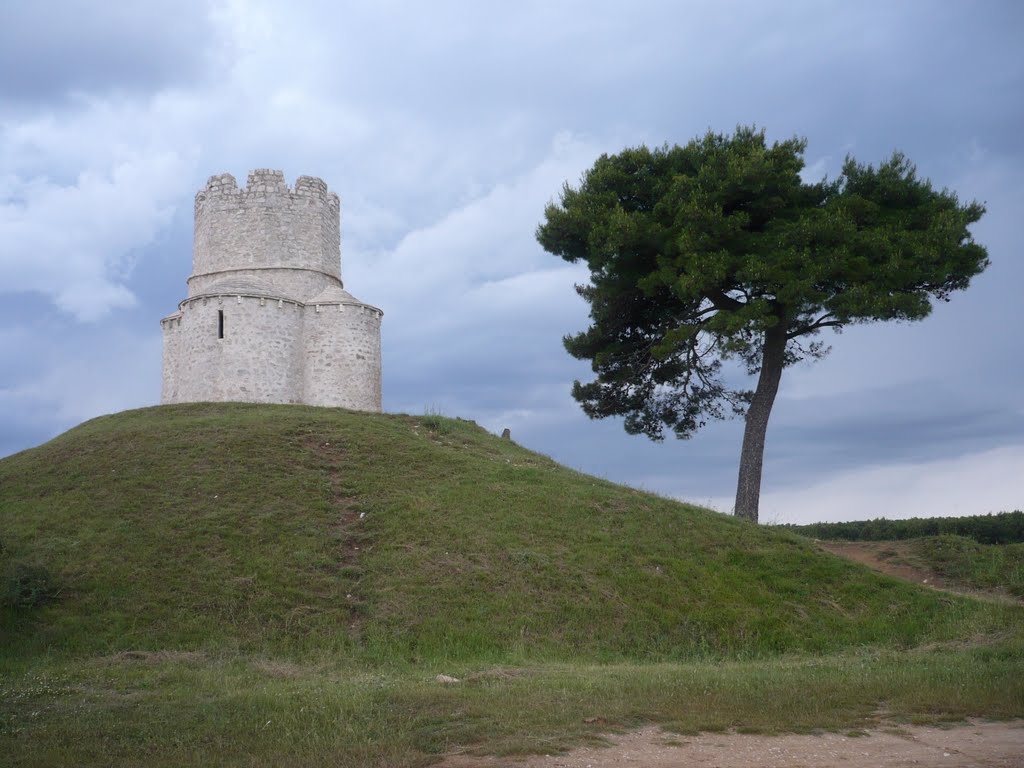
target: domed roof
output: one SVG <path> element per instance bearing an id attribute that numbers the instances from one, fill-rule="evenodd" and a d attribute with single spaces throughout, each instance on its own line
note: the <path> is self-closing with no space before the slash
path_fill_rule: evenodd
<path id="1" fill-rule="evenodd" d="M 330 285 L 326 289 L 316 296 L 305 301 L 306 304 L 326 304 L 349 303 L 361 304 L 361 302 L 338 285 Z"/>
<path id="2" fill-rule="evenodd" d="M 238 295 L 261 296 L 277 298 L 279 294 L 267 284 L 258 278 L 247 276 L 243 277 L 233 276 L 214 281 L 200 291 L 199 295 L 205 294 L 210 295 Z"/>

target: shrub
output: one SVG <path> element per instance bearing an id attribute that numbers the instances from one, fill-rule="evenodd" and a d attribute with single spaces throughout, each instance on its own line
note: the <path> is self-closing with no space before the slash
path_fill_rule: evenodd
<path id="1" fill-rule="evenodd" d="M 3 593 L 0 599 L 4 607 L 28 608 L 40 606 L 53 599 L 56 595 L 54 581 L 48 569 L 41 565 L 21 562 L 11 563 L 5 570 L 3 581 Z"/>

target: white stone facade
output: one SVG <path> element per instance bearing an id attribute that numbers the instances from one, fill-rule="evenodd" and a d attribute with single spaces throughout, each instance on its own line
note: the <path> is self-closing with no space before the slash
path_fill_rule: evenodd
<path id="1" fill-rule="evenodd" d="M 303 176 L 289 189 L 281 171 L 257 170 L 250 173 L 246 187 L 240 189 L 230 173 L 212 177 L 196 196 L 193 271 L 188 280 L 188 293 L 176 312 L 161 320 L 164 341 L 162 403 L 225 401 L 296 403 L 381 411 L 381 310 L 361 302 L 345 291 L 341 280 L 339 199 L 320 179 Z"/>

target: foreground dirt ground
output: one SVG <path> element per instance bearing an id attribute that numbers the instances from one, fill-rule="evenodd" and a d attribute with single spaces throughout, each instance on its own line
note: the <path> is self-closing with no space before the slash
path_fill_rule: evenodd
<path id="1" fill-rule="evenodd" d="M 519 758 L 450 755 L 439 764 L 442 768 L 683 768 L 901 768 L 1021 768 L 1024 764 L 1024 721 L 993 723 L 975 721 L 951 727 L 899 726 L 866 732 L 859 736 L 837 733 L 769 736 L 719 733 L 682 736 L 651 727 L 621 735 L 607 736 L 608 747 L 582 747 L 568 754 Z"/>

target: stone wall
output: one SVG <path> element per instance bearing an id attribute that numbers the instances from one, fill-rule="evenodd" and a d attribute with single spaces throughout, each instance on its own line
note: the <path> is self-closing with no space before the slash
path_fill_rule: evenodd
<path id="1" fill-rule="evenodd" d="M 176 359 L 171 361 L 169 377 L 165 359 L 165 383 L 164 402 L 231 401 L 282 403 L 302 403 L 303 375 L 302 339 L 304 306 L 294 302 L 253 297 L 229 296 L 188 300 L 181 304 L 179 320 L 170 327 L 165 324 L 164 333 Z"/>
<path id="2" fill-rule="evenodd" d="M 305 383 L 303 403 L 345 407 L 358 410 L 381 411 L 381 376 L 380 311 L 364 305 L 339 303 L 305 307 Z"/>

